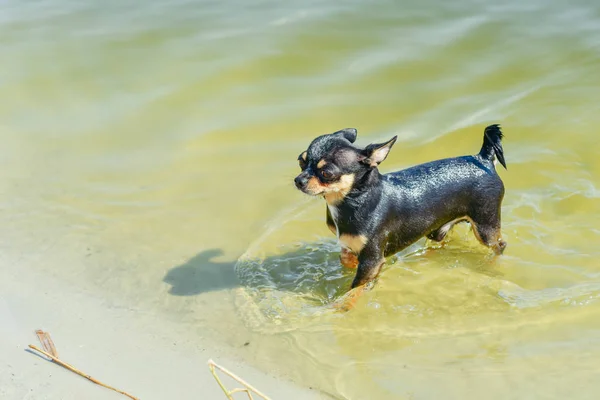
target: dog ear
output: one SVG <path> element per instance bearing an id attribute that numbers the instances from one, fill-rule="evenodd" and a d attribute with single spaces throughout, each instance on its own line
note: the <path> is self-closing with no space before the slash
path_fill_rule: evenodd
<path id="1" fill-rule="evenodd" d="M 378 144 L 371 144 L 366 147 L 362 152 L 363 158 L 361 162 L 371 167 L 375 167 L 385 160 L 391 149 L 397 139 L 395 135 L 392 139 L 384 143 Z"/>
<path id="2" fill-rule="evenodd" d="M 333 133 L 332 135 L 337 135 L 341 136 L 347 140 L 351 143 L 354 143 L 356 139 L 357 135 L 357 130 L 354 128 L 347 128 Z"/>

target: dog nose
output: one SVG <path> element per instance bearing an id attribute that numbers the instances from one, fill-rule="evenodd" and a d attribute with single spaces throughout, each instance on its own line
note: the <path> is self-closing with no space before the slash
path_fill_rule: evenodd
<path id="1" fill-rule="evenodd" d="M 299 175 L 294 180 L 295 184 L 298 189 L 302 189 L 306 184 L 306 182 L 307 182 L 305 178 Z"/>

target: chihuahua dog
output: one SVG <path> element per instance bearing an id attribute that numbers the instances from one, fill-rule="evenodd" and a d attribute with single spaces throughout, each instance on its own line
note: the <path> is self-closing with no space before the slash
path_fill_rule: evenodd
<path id="1" fill-rule="evenodd" d="M 363 150 L 354 146 L 357 135 L 357 129 L 347 129 L 317 137 L 298 158 L 302 172 L 295 179 L 295 186 L 304 193 L 315 196 L 323 196 L 327 204 L 326 221 L 329 228 L 337 236 L 342 248 L 340 258 L 344 266 L 357 269 L 351 288 L 358 288 L 376 279 L 387 256 L 393 255 L 425 236 L 434 241 L 442 241 L 452 226 L 461 221 L 469 221 L 478 240 L 499 255 L 503 253 L 507 243 L 501 239 L 501 207 L 505 186 L 494 168 L 497 160 L 506 168 L 501 140 L 503 135 L 498 124 L 485 127 L 483 145 L 479 154 L 438 160 L 387 174 L 380 174 L 378 167 L 386 158 L 398 136 L 384 143 L 367 145 Z"/>

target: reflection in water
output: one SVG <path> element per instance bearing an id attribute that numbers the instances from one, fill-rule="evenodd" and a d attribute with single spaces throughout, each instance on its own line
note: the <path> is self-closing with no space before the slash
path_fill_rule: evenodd
<path id="1" fill-rule="evenodd" d="M 508 280 L 503 267 L 510 256 L 495 256 L 475 240 L 468 223 L 456 225 L 442 244 L 421 240 L 388 260 L 373 291 L 367 293 L 361 301 L 363 306 L 341 318 L 332 306 L 333 302 L 347 292 L 355 271 L 342 267 L 339 261 L 339 247 L 333 239 L 322 239 L 309 244 L 297 242 L 290 245 L 279 245 L 277 253 L 265 256 L 260 241 L 252 244 L 253 253 L 247 253 L 238 260 L 234 269 L 241 285 L 236 291 L 236 303 L 240 310 L 240 316 L 250 328 L 264 332 L 294 331 L 312 325 L 320 325 L 322 329 L 329 329 L 326 315 L 338 321 L 351 321 L 361 317 L 368 317 L 369 322 L 350 328 L 356 334 L 381 335 L 389 339 L 390 335 L 398 338 L 463 334 L 488 331 L 495 326 L 509 328 L 510 324 L 499 316 L 514 316 L 557 302 L 563 305 L 582 305 L 600 297 L 600 283 L 587 283 L 562 289 L 554 288 L 528 289 Z M 281 230 L 301 231 L 290 226 L 302 224 L 302 213 L 297 219 L 286 218 Z M 278 235 L 278 229 L 259 239 L 265 242 L 276 242 Z M 483 327 L 475 316 L 487 318 L 488 322 Z M 373 315 L 378 315 L 382 319 L 372 320 Z M 536 323 L 534 319 L 525 324 Z"/>
<path id="2" fill-rule="evenodd" d="M 322 324 L 324 319 L 315 317 L 335 313 L 332 303 L 347 292 L 356 271 L 341 266 L 339 259 L 339 247 L 334 239 L 322 239 L 309 244 L 299 243 L 278 246 L 277 254 L 263 255 L 260 240 L 249 247 L 255 251 L 246 253 L 236 262 L 235 269 L 242 287 L 236 290 L 237 305 L 241 310 L 240 315 L 251 328 L 270 332 L 296 330 L 316 321 Z M 498 297 L 499 286 L 511 286 L 500 278 L 501 273 L 494 268 L 497 258 L 492 256 L 488 250 L 468 240 L 472 233 L 463 228 L 462 238 L 454 232 L 446 242 L 428 247 L 423 239 L 388 260 L 374 292 L 368 305 L 372 313 L 380 313 L 413 316 L 436 315 L 440 317 L 454 314 L 456 310 L 473 309 L 484 306 L 479 301 L 491 296 L 502 310 L 508 305 Z M 483 293 L 476 296 L 473 290 L 465 289 L 462 281 L 461 268 L 474 279 L 484 283 Z M 280 230 L 299 231 L 288 225 L 302 224 L 301 217 L 294 219 L 287 218 Z M 440 278 L 439 270 L 427 275 L 427 266 L 436 264 L 447 265 L 441 270 L 449 272 Z M 429 286 L 427 298 L 415 293 L 415 282 L 418 278 L 420 287 Z M 278 230 L 274 230 L 271 237 L 262 235 L 261 241 L 273 241 L 278 235 Z M 388 286 L 390 277 L 400 278 L 393 288 Z M 363 325 L 366 331 L 373 328 L 367 324 Z M 453 232 L 461 230 L 457 225 Z M 451 283 L 456 281 L 456 289 Z M 406 303 L 411 297 L 413 302 Z M 273 225 L 282 225 L 275 221 Z M 444 284 L 437 285 L 438 280 Z"/>
<path id="3" fill-rule="evenodd" d="M 243 286 L 236 291 L 236 303 L 240 310 L 240 317 L 253 329 L 270 332 L 292 330 L 297 329 L 301 323 L 308 323 L 322 313 L 335 311 L 330 307 L 333 301 L 348 290 L 352 281 L 355 271 L 343 268 L 339 261 L 339 249 L 333 240 L 324 240 L 308 245 L 298 245 L 281 248 L 282 254 L 272 255 L 262 259 L 254 255 L 246 254 L 238 260 L 235 269 Z"/>

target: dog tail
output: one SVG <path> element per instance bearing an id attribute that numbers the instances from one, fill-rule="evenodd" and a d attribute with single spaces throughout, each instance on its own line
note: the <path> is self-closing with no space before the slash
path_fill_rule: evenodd
<path id="1" fill-rule="evenodd" d="M 481 150 L 479 154 L 482 158 L 493 162 L 495 158 L 500 162 L 505 169 L 507 169 L 502 146 L 501 141 L 504 136 L 499 125 L 494 123 L 493 125 L 487 126 L 484 131 L 484 139 L 483 144 Z"/>

